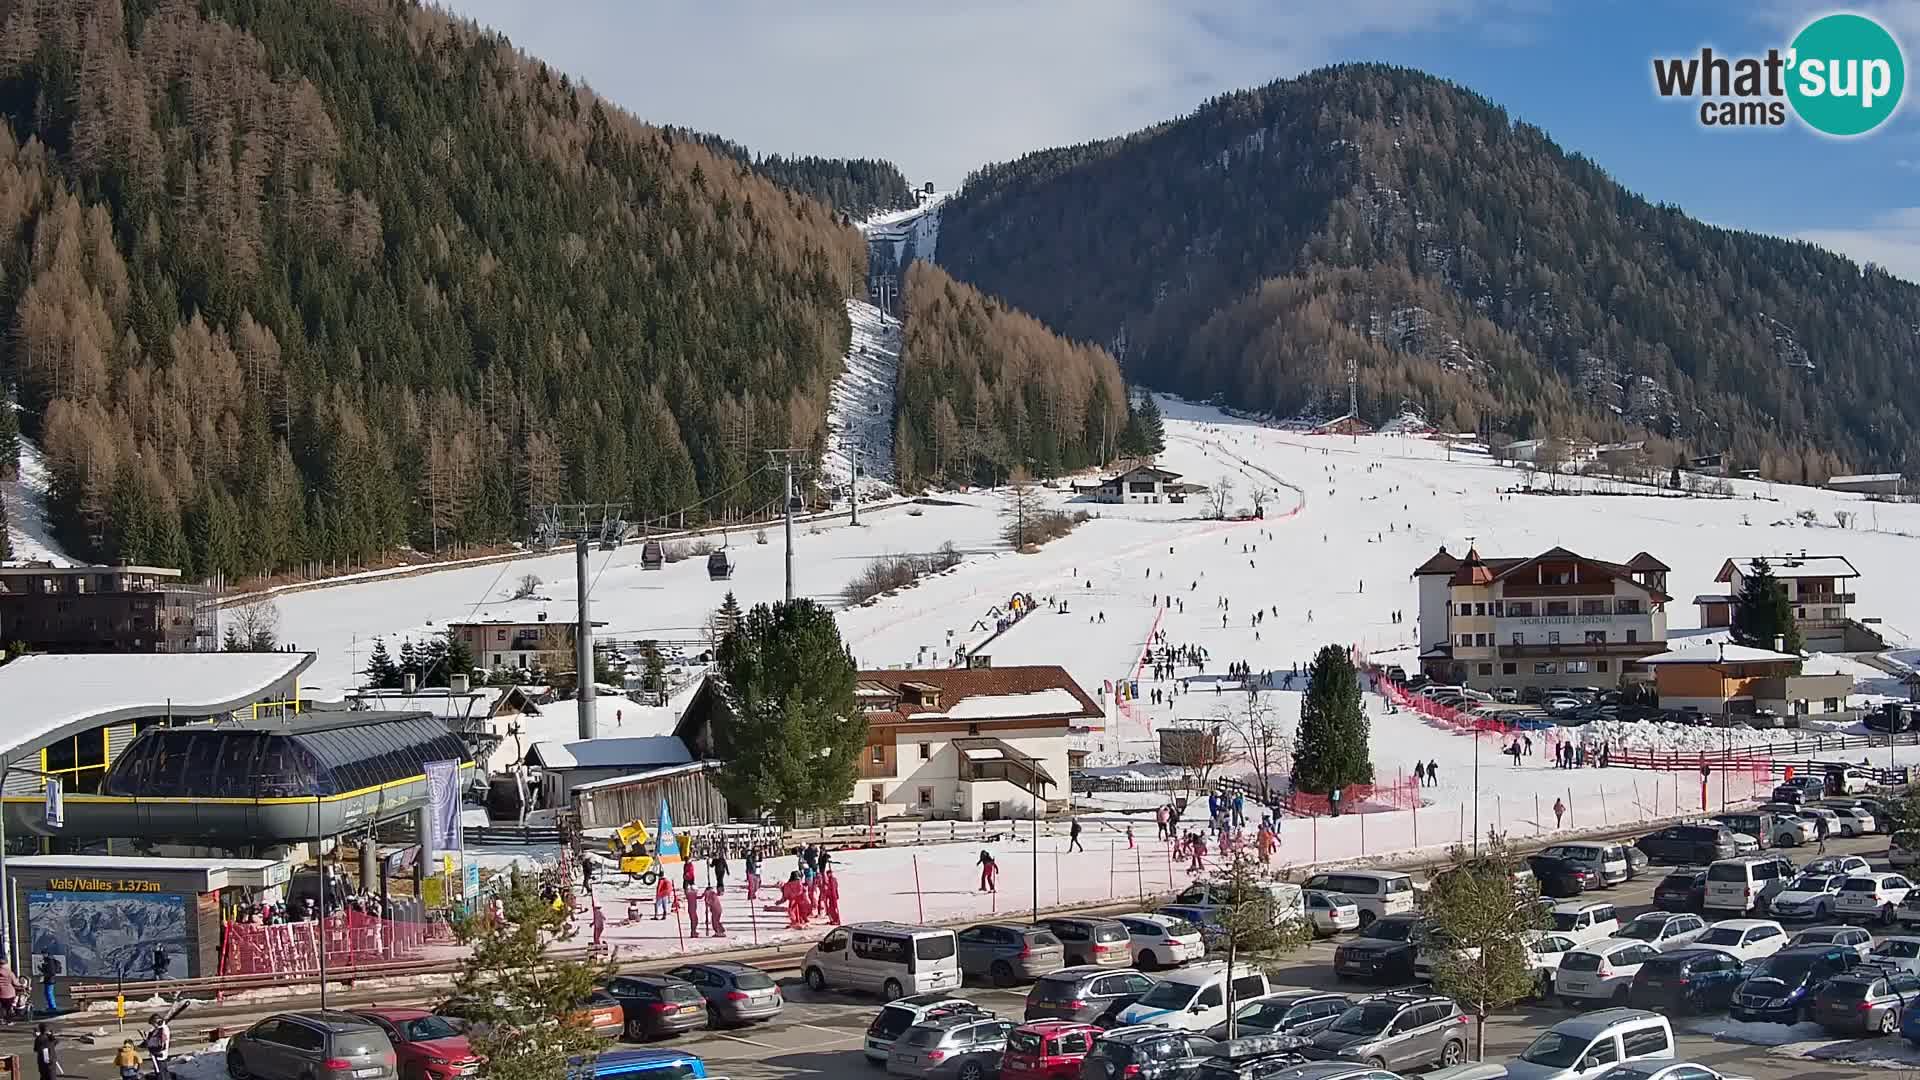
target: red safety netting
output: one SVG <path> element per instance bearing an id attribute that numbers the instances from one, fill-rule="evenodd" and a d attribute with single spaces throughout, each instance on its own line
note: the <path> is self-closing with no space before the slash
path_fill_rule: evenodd
<path id="1" fill-rule="evenodd" d="M 1390 809 L 1410 809 L 1420 804 L 1419 783 L 1411 777 L 1401 776 L 1393 781 L 1367 785 L 1352 785 L 1342 791 L 1342 812 L 1349 813 Z M 1279 801 L 1289 816 L 1325 816 L 1331 813 L 1330 801 L 1326 795 L 1292 791 L 1280 797 Z"/>
<path id="2" fill-rule="evenodd" d="M 221 974 L 313 974 L 319 971 L 318 941 L 320 934 L 317 920 L 274 924 L 227 922 L 222 929 Z M 401 961 L 419 956 L 428 939 L 429 924 L 385 919 L 355 911 L 329 915 L 325 921 L 326 961 L 330 970 Z"/>

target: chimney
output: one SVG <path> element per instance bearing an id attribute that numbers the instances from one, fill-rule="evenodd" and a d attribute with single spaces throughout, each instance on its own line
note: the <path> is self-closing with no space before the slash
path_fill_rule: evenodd
<path id="1" fill-rule="evenodd" d="M 1784 653 L 1784 635 L 1775 635 L 1774 640 L 1774 651 L 1780 653 Z"/>
<path id="2" fill-rule="evenodd" d="M 410 696 L 415 694 L 417 690 L 417 673 L 409 672 L 403 675 L 403 684 L 402 688 L 404 693 Z"/>
<path id="3" fill-rule="evenodd" d="M 469 692 L 470 675 L 463 673 L 450 673 L 448 680 L 449 693 L 455 695 L 463 695 Z"/>

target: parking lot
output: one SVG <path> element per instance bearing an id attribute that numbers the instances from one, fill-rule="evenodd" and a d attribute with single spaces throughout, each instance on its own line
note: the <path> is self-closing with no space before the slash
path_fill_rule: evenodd
<path id="1" fill-rule="evenodd" d="M 777 1020 L 742 1029 L 696 1032 L 659 1044 L 690 1050 L 704 1057 L 711 1073 L 737 1080 L 793 1080 L 878 1075 L 861 1054 L 862 1034 L 881 1004 L 875 999 L 854 994 L 810 992 L 794 970 L 774 970 L 787 1000 L 786 1008 Z M 1676 1034 L 1682 1055 L 1733 1076 L 1767 1080 L 1838 1080 L 1878 1075 L 1912 1075 L 1920 1054 L 1897 1037 L 1873 1040 L 1843 1039 L 1816 1034 L 1790 1046 L 1768 1047 L 1732 1039 L 1753 1036 L 1756 1026 L 1734 1024 L 1723 1015 L 1676 1020 Z M 1276 985 L 1362 994 L 1387 989 L 1335 979 L 1331 970 L 1335 942 L 1322 941 L 1279 960 L 1273 967 Z M 1494 1019 L 1487 1028 L 1487 1058 L 1498 1062 L 1519 1053 L 1538 1033 L 1571 1013 L 1561 1006 L 1529 1004 Z M 1651 893 L 1665 869 L 1657 866 L 1648 874 L 1615 888 L 1589 893 L 1587 897 L 1614 902 L 1623 920 L 1650 908 Z M 69 1042 L 64 1061 L 75 1075 L 109 1078 L 114 1037 L 88 1047 Z M 182 1036 L 217 1023 L 239 1028 L 276 1010 L 271 1006 L 198 1012 L 181 1023 Z M 985 1007 L 1015 1020 L 1022 1016 L 1025 988 L 1009 990 L 971 989 L 962 992 Z M 1828 853 L 1858 854 L 1876 859 L 1886 850 L 1885 836 L 1829 842 Z M 422 1004 L 421 996 L 348 992 L 335 998 L 341 1004 Z M 20 1024 L 0 1033 L 0 1052 L 29 1055 L 30 1028 Z M 1812 846 L 1792 852 L 1796 864 L 1815 857 Z M 1778 1041 L 1789 1037 L 1784 1026 L 1760 1029 Z M 311 1007 L 312 1002 L 288 1003 L 276 1007 Z M 1838 1053 L 1848 1060 L 1819 1060 Z"/>

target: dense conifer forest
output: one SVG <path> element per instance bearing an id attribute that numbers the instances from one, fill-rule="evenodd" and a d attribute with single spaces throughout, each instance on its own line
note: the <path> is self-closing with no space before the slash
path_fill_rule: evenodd
<path id="1" fill-rule="evenodd" d="M 1020 307 L 1071 338 L 1106 343 L 1136 381 L 1282 416 L 1344 414 L 1348 359 L 1359 366 L 1362 415 L 1377 422 L 1413 405 L 1444 427 L 1510 436 L 1655 436 L 1662 447 L 1732 452 L 1737 463 L 1783 479 L 1817 479 L 1846 468 L 1919 468 L 1920 394 L 1914 393 L 1920 288 L 1808 244 L 1710 226 L 1623 189 L 1601 169 L 1469 91 L 1412 70 L 1349 64 L 1213 99 L 1187 116 L 1120 138 L 1036 153 L 976 171 L 944 211 L 939 260 L 955 276 Z"/>

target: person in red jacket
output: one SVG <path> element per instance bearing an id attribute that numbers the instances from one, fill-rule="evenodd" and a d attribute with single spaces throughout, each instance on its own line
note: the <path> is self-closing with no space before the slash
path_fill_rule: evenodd
<path id="1" fill-rule="evenodd" d="M 796 871 L 791 873 L 789 879 L 782 885 L 780 890 L 788 918 L 790 930 L 804 927 L 805 888 L 800 879 L 800 874 Z"/>
<path id="2" fill-rule="evenodd" d="M 822 872 L 821 878 L 822 882 L 821 889 L 828 918 L 832 924 L 839 925 L 841 921 L 839 905 L 839 890 L 836 876 L 830 868 Z"/>

